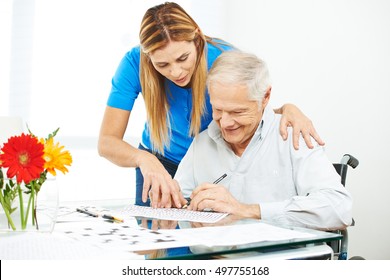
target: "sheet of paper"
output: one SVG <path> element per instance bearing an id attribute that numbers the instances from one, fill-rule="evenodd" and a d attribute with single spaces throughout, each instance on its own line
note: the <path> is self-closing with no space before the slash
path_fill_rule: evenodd
<path id="1" fill-rule="evenodd" d="M 261 222 L 239 224 L 224 226 L 215 226 L 214 222 L 226 217 L 226 213 L 221 213 L 190 211 L 185 209 L 157 209 L 132 205 L 121 211 L 112 212 L 111 210 L 87 205 L 83 207 L 95 212 L 119 215 L 125 220 L 122 224 L 98 217 L 94 217 L 77 212 L 75 207 L 61 207 L 58 214 L 58 220 L 53 234 L 37 234 L 31 233 L 3 236 L 0 240 L 0 259 L 28 259 L 32 258 L 45 259 L 80 259 L 85 258 L 96 259 L 115 258 L 144 259 L 143 255 L 133 253 L 138 251 L 185 247 L 189 247 L 193 250 L 206 247 L 211 249 L 215 246 L 246 246 L 250 243 L 268 241 L 289 240 L 299 238 L 307 238 L 315 235 L 304 232 L 277 227 Z M 179 220 L 181 229 L 163 230 L 152 230 L 139 226 L 134 216 L 171 220 Z M 193 228 L 192 222 L 205 223 L 205 227 Z"/>
<path id="2" fill-rule="evenodd" d="M 131 255 L 132 252 L 136 251 L 156 249 L 175 247 L 183 247 L 197 244 L 197 241 L 193 241 L 185 236 L 179 236 L 176 238 L 173 234 L 176 230 L 168 230 L 164 232 L 152 230 L 138 226 L 135 226 L 126 222 L 122 223 L 110 222 L 99 219 L 90 218 L 90 220 L 76 223 L 63 223 L 56 225 L 55 229 L 57 233 L 61 233 L 66 236 L 75 240 L 80 241 L 84 244 L 89 244 L 96 247 L 104 249 L 105 248 L 114 249 L 118 251 L 127 252 Z"/>
<path id="3" fill-rule="evenodd" d="M 278 227 L 263 223 L 242 224 L 227 226 L 215 226 L 196 228 L 188 228 L 176 230 L 152 230 L 140 227 L 136 227 L 122 223 L 116 223 L 100 222 L 92 219 L 90 222 L 77 222 L 69 229 L 65 223 L 56 228 L 57 231 L 61 231 L 67 236 L 80 241 L 102 248 L 108 247 L 129 252 L 158 249 L 193 246 L 205 246 L 210 248 L 214 246 L 234 246 L 266 241 L 272 241 L 289 240 L 299 238 L 306 238 L 313 237 L 313 234 Z"/>
<path id="4" fill-rule="evenodd" d="M 122 219 L 123 217 L 116 211 L 109 209 L 92 205 L 81 205 L 76 207 L 64 206 L 60 206 L 57 217 L 57 224 L 61 223 L 76 222 L 87 222 L 92 220 L 90 219 L 102 219 L 102 215 L 105 214 L 117 217 Z M 99 217 L 92 217 L 84 213 L 79 212 L 76 210 L 77 208 L 84 209 L 94 213 L 98 213 Z M 126 220 L 127 223 L 132 223 L 132 226 L 138 226 L 137 222 L 135 218 L 129 216 Z"/>
<path id="5" fill-rule="evenodd" d="M 65 235 L 60 233 L 20 232 L 16 233 L 12 233 L 2 234 L 0 238 L 0 259 L 5 260 L 27 260 L 31 259 L 42 260 L 64 260 L 87 259 L 108 259 L 112 258 L 121 259 L 144 259 L 144 257 L 133 253 L 125 252 L 113 249 L 114 248 L 100 248 L 90 243 L 85 243 L 69 238 Z"/>
<path id="6" fill-rule="evenodd" d="M 188 246 L 195 252 L 202 250 L 210 251 L 215 246 L 250 246 L 247 244 L 268 241 L 275 241 L 314 237 L 314 234 L 282 228 L 263 223 L 241 224 L 225 226 L 213 226 L 198 228 L 186 228 L 178 230 L 152 230 L 136 226 L 132 223 L 117 223 L 91 217 L 82 221 L 58 223 L 53 234 L 49 234 L 29 232 L 0 237 L 0 259 L 108 259 L 112 258 L 131 259 L 144 259 L 143 255 L 134 254 L 138 251 L 163 249 Z"/>
<path id="7" fill-rule="evenodd" d="M 143 217 L 155 219 L 166 220 L 185 221 L 205 223 L 215 223 L 222 219 L 228 215 L 227 213 L 208 212 L 196 211 L 191 211 L 186 209 L 168 208 L 154 208 L 142 206 L 133 205 L 129 205 L 120 212 L 122 216 Z"/>
<path id="8" fill-rule="evenodd" d="M 310 233 L 278 227 L 262 222 L 255 222 L 257 223 L 240 224 L 217 227 L 209 226 L 197 228 L 183 228 L 172 233 L 173 236 L 179 239 L 185 236 L 189 237 L 199 245 L 210 246 L 223 246 L 238 245 L 261 242 L 268 241 L 273 241 L 290 240 L 298 238 L 307 238 L 314 237 L 314 235 Z M 164 230 L 160 231 L 164 233 Z"/>

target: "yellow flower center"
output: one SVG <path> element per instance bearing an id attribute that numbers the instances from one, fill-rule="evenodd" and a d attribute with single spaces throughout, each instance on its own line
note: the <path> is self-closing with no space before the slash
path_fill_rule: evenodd
<path id="1" fill-rule="evenodd" d="M 52 156 L 45 154 L 44 156 L 44 160 L 47 162 L 51 162 L 52 160 Z"/>
<path id="2" fill-rule="evenodd" d="M 19 161 L 21 165 L 27 165 L 29 161 L 29 158 L 28 153 L 24 152 L 24 153 L 19 154 Z"/>

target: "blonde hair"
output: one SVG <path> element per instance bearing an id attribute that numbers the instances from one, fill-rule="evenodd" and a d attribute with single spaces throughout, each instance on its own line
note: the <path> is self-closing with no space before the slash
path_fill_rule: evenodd
<path id="1" fill-rule="evenodd" d="M 189 135 L 194 136 L 198 134 L 201 126 L 201 120 L 205 110 L 205 96 L 207 72 L 207 65 L 206 56 L 204 52 L 206 43 L 210 39 L 203 34 L 196 23 L 178 4 L 168 2 L 148 9 L 145 14 L 142 21 L 139 35 L 141 47 L 140 74 L 140 78 L 143 96 L 145 102 L 148 125 L 152 146 L 152 150 L 164 154 L 164 147 L 168 147 L 170 133 L 169 106 L 166 93 L 167 89 L 165 79 L 154 67 L 148 55 L 153 52 L 164 47 L 171 41 L 183 41 L 194 42 L 197 50 L 197 59 L 194 73 L 191 79 L 192 97 L 193 102 Z"/>

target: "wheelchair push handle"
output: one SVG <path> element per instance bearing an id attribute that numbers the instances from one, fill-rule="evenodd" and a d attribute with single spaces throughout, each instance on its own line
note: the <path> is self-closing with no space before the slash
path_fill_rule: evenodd
<path id="1" fill-rule="evenodd" d="M 342 164 L 346 164 L 352 167 L 352 168 L 356 168 L 359 164 L 359 160 L 356 158 L 349 154 L 345 154 L 342 159 L 341 162 Z"/>

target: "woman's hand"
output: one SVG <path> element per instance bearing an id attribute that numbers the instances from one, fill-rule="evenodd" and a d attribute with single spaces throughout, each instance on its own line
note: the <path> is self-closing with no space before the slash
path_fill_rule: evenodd
<path id="1" fill-rule="evenodd" d="M 148 152 L 142 151 L 143 152 L 141 160 L 139 166 L 143 175 L 144 179 L 142 198 L 143 201 L 146 202 L 149 194 L 151 198 L 151 206 L 154 208 L 169 208 L 174 207 L 181 208 L 186 202 L 186 201 L 182 194 L 179 186 L 177 182 L 175 181 L 156 157 Z"/>
<path id="2" fill-rule="evenodd" d="M 299 148 L 299 137 L 301 133 L 303 137 L 307 146 L 311 149 L 315 146 L 311 143 L 311 136 L 321 146 L 326 145 L 316 131 L 311 120 L 304 115 L 299 108 L 292 104 L 286 104 L 282 107 L 274 110 L 276 114 L 277 113 L 282 114 L 280 125 L 280 133 L 283 139 L 286 140 L 288 135 L 287 131 L 287 127 L 292 126 L 293 128 L 293 145 L 296 150 L 300 149 Z"/>

